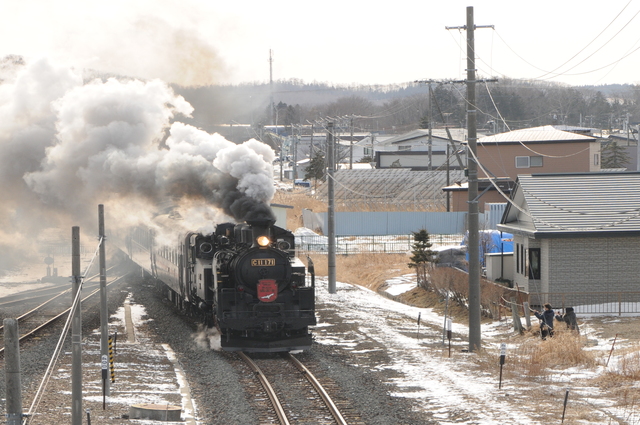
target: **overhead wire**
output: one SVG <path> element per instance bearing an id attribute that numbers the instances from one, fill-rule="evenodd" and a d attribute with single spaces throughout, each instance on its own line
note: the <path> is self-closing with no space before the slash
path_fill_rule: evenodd
<path id="1" fill-rule="evenodd" d="M 533 80 L 544 81 L 553 79 L 560 76 L 566 76 L 583 75 L 599 71 L 616 65 L 633 54 L 640 49 L 639 47 L 629 51 L 621 57 L 610 63 L 601 67 L 578 73 L 567 72 L 575 68 L 590 58 L 616 38 L 640 13 L 640 10 L 629 19 L 614 35 L 601 46 L 577 64 L 573 66 L 566 71 L 556 73 L 556 71 L 569 63 L 598 39 L 599 39 L 606 30 L 618 19 L 633 0 L 630 0 L 624 7 L 609 23 L 605 28 L 588 43 L 569 59 L 562 64 L 551 71 L 544 70 L 528 61 L 521 55 L 515 51 L 497 31 L 493 28 L 500 39 L 504 42 L 505 46 L 524 62 L 530 66 L 544 73 L 540 76 L 531 79 Z M 487 63 L 482 56 L 474 52 L 476 60 L 476 68 L 480 71 L 484 70 L 477 64 L 480 62 L 487 66 L 490 71 L 485 73 L 490 75 L 494 73 L 493 63 Z M 456 43 L 461 54 L 465 51 L 463 44 L 452 37 L 455 43 Z M 507 74 L 499 72 L 502 76 Z M 552 75 L 545 79 L 548 75 Z"/>
<path id="2" fill-rule="evenodd" d="M 578 155 L 584 152 L 589 150 L 590 148 L 588 147 L 582 150 L 571 154 L 563 155 L 550 155 L 541 153 L 536 151 L 529 147 L 523 142 L 520 140 L 514 140 L 531 152 L 537 155 L 549 158 L 566 158 Z M 508 125 L 504 120 L 494 100 L 490 90 L 486 82 L 485 81 L 485 86 L 494 107 L 500 118 L 507 128 L 511 131 Z"/>
<path id="3" fill-rule="evenodd" d="M 556 75 L 580 75 L 578 74 L 569 74 L 568 72 L 580 65 L 593 56 L 612 41 L 614 39 L 640 14 L 640 10 L 637 11 L 625 25 L 621 28 L 608 40 L 601 46 L 585 58 L 565 71 Z M 557 68 L 550 72 L 553 73 L 558 69 L 566 64 L 573 59 L 594 41 L 602 35 L 609 27 L 622 13 L 631 2 L 631 0 L 625 6 L 622 10 L 596 37 L 579 52 L 558 68 Z M 601 68 L 599 68 L 585 73 L 597 71 L 611 65 L 611 64 Z M 540 76 L 536 79 L 543 79 L 541 78 L 547 75 Z M 619 59 L 616 63 L 623 59 Z"/>
<path id="4" fill-rule="evenodd" d="M 640 217 L 640 208 L 627 211 L 622 213 L 638 212 L 638 213 L 624 219 L 615 221 L 603 226 L 587 227 L 571 227 L 563 226 L 535 217 L 528 211 L 521 207 L 512 200 L 510 196 L 506 195 L 496 182 L 482 165 L 474 152 L 469 150 L 477 165 L 488 177 L 489 181 L 492 185 L 507 201 L 511 205 L 526 216 L 530 218 L 534 223 L 539 223 L 556 229 L 570 231 L 576 231 L 601 230 L 613 227 L 635 218 Z M 531 193 L 524 190 L 520 184 L 521 191 L 522 190 L 529 195 Z"/>

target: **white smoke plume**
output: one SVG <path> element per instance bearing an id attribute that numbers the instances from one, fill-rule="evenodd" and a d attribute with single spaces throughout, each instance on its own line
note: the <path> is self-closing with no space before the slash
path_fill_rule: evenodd
<path id="1" fill-rule="evenodd" d="M 0 85 L 0 182 L 4 199 L 0 206 L 0 250 L 15 252 L 15 246 L 23 246 L 45 228 L 75 225 L 96 227 L 98 204 L 105 204 L 107 227 L 145 223 L 150 224 L 169 199 L 182 219 L 180 223 L 191 230 L 211 230 L 215 222 L 231 218 L 241 221 L 262 216 L 273 217 L 268 204 L 274 193 L 271 165 L 275 157 L 273 149 L 253 139 L 238 146 L 216 134 L 209 134 L 194 127 L 176 121 L 181 116 L 189 116 L 193 109 L 181 96 L 177 96 L 167 84 L 159 80 L 143 81 L 95 80 L 85 84 L 80 75 L 72 70 L 55 67 L 45 59 L 23 66 Z"/>

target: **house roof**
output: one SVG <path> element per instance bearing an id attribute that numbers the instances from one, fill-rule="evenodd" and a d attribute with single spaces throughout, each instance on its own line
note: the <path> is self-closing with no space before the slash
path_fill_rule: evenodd
<path id="1" fill-rule="evenodd" d="M 406 133 L 392 137 L 386 140 L 386 144 L 395 144 L 412 141 L 413 140 L 428 137 L 429 131 L 426 129 L 417 129 Z M 432 132 L 432 139 L 448 140 L 448 138 L 444 138 L 437 136 Z"/>
<path id="2" fill-rule="evenodd" d="M 507 144 L 512 143 L 514 144 L 523 142 L 528 143 L 569 142 L 586 142 L 598 140 L 596 137 L 588 136 L 567 131 L 562 131 L 557 129 L 552 126 L 543 126 L 512 131 L 479 138 L 477 144 L 485 144 L 500 143 Z"/>
<path id="3" fill-rule="evenodd" d="M 413 140 L 428 137 L 429 133 L 429 129 L 417 129 L 385 139 L 385 144 L 396 144 L 405 142 L 409 142 Z M 459 143 L 461 140 L 465 139 L 465 130 L 463 129 L 451 128 L 449 132 L 454 141 Z M 432 138 L 435 139 L 445 141 L 449 141 L 449 138 L 446 132 L 446 129 L 432 129 Z"/>
<path id="4" fill-rule="evenodd" d="M 508 204 L 498 229 L 512 233 L 526 234 L 535 238 L 554 237 L 570 237 L 583 236 L 640 235 L 640 172 L 610 172 L 608 173 L 576 173 L 520 175 L 511 196 L 512 203 Z"/>

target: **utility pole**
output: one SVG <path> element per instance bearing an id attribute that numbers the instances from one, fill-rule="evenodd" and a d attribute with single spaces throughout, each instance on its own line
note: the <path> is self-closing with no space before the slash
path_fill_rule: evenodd
<path id="1" fill-rule="evenodd" d="M 108 339 L 108 311 L 106 277 L 106 254 L 105 241 L 104 204 L 98 205 L 99 236 L 100 240 L 99 255 L 100 283 L 100 302 L 101 356 L 109 356 Z M 105 394 L 110 396 L 110 381 L 105 379 Z"/>
<path id="2" fill-rule="evenodd" d="M 432 155 L 432 109 L 431 104 L 432 106 L 431 100 L 433 96 L 432 92 L 431 83 L 429 83 L 428 111 L 428 150 L 429 166 L 429 170 L 433 170 Z"/>
<path id="3" fill-rule="evenodd" d="M 336 271 L 335 224 L 334 179 L 335 161 L 334 130 L 334 122 L 327 122 L 327 147 L 328 165 L 327 169 L 328 199 L 328 222 L 327 226 L 328 230 L 328 291 L 331 295 L 336 293 Z"/>
<path id="4" fill-rule="evenodd" d="M 476 81 L 474 34 L 475 28 L 493 28 L 493 26 L 475 26 L 474 21 L 473 7 L 466 8 L 466 27 L 446 27 L 446 29 L 465 29 L 467 33 L 467 109 L 468 145 L 470 153 L 467 166 L 468 174 L 468 228 L 469 236 L 468 240 L 469 266 L 469 353 L 481 349 L 481 321 L 479 241 L 478 177 L 477 150 L 477 140 L 476 89 L 475 85 Z"/>
<path id="5" fill-rule="evenodd" d="M 297 158 L 298 142 L 300 135 L 300 129 L 298 129 L 298 136 L 294 135 L 293 125 L 292 123 L 293 151 L 293 187 L 295 190 L 295 181 L 297 177 Z"/>
<path id="6" fill-rule="evenodd" d="M 72 229 L 72 308 L 70 313 L 72 317 L 72 420 L 71 425 L 82 425 L 83 416 L 82 405 L 82 364 L 81 355 L 82 351 L 81 340 L 81 305 L 80 296 L 82 276 L 80 270 L 80 228 L 75 225 Z"/>
<path id="7" fill-rule="evenodd" d="M 273 77 L 272 66 L 273 62 L 272 51 L 270 48 L 269 53 L 269 62 L 270 84 L 270 95 L 271 117 L 271 125 L 275 125 L 275 108 L 273 96 Z"/>
<path id="8" fill-rule="evenodd" d="M 640 171 L 640 124 L 638 124 L 637 127 L 636 146 L 637 144 L 637 158 L 636 171 Z"/>
<path id="9" fill-rule="evenodd" d="M 22 392 L 19 341 L 18 320 L 13 318 L 5 318 L 3 321 L 4 330 L 5 354 L 5 378 L 6 400 L 6 425 L 20 425 L 23 423 L 22 402 Z"/>
<path id="10" fill-rule="evenodd" d="M 353 115 L 350 119 L 350 152 L 349 169 L 353 169 L 353 140 L 354 136 L 353 119 Z"/>

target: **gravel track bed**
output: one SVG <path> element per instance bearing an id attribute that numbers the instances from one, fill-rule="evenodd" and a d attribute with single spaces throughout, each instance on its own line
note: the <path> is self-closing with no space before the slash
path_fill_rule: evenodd
<path id="1" fill-rule="evenodd" d="M 177 311 L 155 287 L 150 281 L 134 278 L 109 292 L 109 309 L 111 313 L 122 306 L 126 297 L 131 294 L 132 302 L 143 305 L 150 320 L 145 326 L 148 330 L 148 337 L 158 344 L 163 343 L 170 345 L 185 373 L 197 411 L 196 416 L 198 424 L 256 424 L 263 423 L 260 417 L 263 413 L 246 387 L 247 368 L 239 367 L 234 354 L 211 350 L 204 342 L 195 319 Z M 374 371 L 354 366 L 359 361 L 353 355 L 336 350 L 329 346 L 314 343 L 310 350 L 296 355 L 321 381 L 349 421 L 353 425 L 366 424 L 425 424 L 434 423 L 422 412 L 415 411 L 410 400 L 391 396 Z M 24 390 L 22 409 L 26 412 L 56 345 L 64 321 L 59 321 L 50 332 L 26 343 L 21 348 L 22 381 Z M 99 305 L 96 297 L 95 305 L 83 308 L 83 335 L 90 335 L 99 328 Z M 141 422 L 128 420 L 119 416 L 112 416 L 111 421 L 92 417 L 92 424 L 99 425 Z M 0 410 L 5 411 L 4 400 L 6 396 L 3 378 L 0 383 Z M 58 406 L 70 406 L 70 395 L 60 393 Z M 63 351 L 71 351 L 70 336 Z M 380 362 L 387 361 L 385 352 L 380 351 Z M 64 413 L 66 421 L 70 420 L 68 408 Z M 341 332 L 341 324 L 335 324 L 336 332 Z M 4 377 L 4 360 L 0 372 Z M 346 334 L 350 325 L 345 325 Z"/>
<path id="2" fill-rule="evenodd" d="M 21 379 L 23 390 L 22 402 L 24 414 L 28 411 L 34 394 L 35 394 L 57 345 L 59 337 L 64 326 L 66 318 L 64 316 L 49 328 L 39 332 L 37 336 L 21 343 L 20 348 Z M 82 319 L 82 335 L 88 335 L 100 327 L 100 315 L 99 296 L 97 295 L 83 304 Z M 127 284 L 123 282 L 109 288 L 108 305 L 109 311 L 115 311 L 122 305 L 128 293 L 126 289 Z M 0 411 L 4 414 L 6 410 L 5 399 L 6 401 L 4 359 L 3 357 L 0 362 L 0 407 Z M 70 405 L 71 399 L 68 395 L 58 394 L 59 406 Z M 2 313 L 3 318 L 14 317 L 21 312 L 17 308 Z M 63 345 L 62 352 L 71 352 L 71 338 L 69 334 Z"/>
<path id="3" fill-rule="evenodd" d="M 163 342 L 170 344 L 186 373 L 198 410 L 198 420 L 206 424 L 260 424 L 259 411 L 253 408 L 253 402 L 242 383 L 246 378 L 247 370 L 233 365 L 238 363 L 230 359 L 233 354 L 208 350 L 196 343 L 194 336 L 197 330 L 189 318 L 178 312 L 149 284 L 135 286 L 133 292 L 135 301 L 144 305 L 149 316 L 153 320 L 150 324 Z M 424 424 L 435 423 L 423 413 L 415 411 L 410 400 L 390 396 L 385 385 L 377 378 L 375 372 L 352 366 L 358 360 L 327 346 L 314 343 L 311 349 L 296 355 L 324 384 L 333 383 L 337 390 L 330 393 L 350 418 L 360 418 L 355 422 L 375 425 L 404 424 Z"/>

